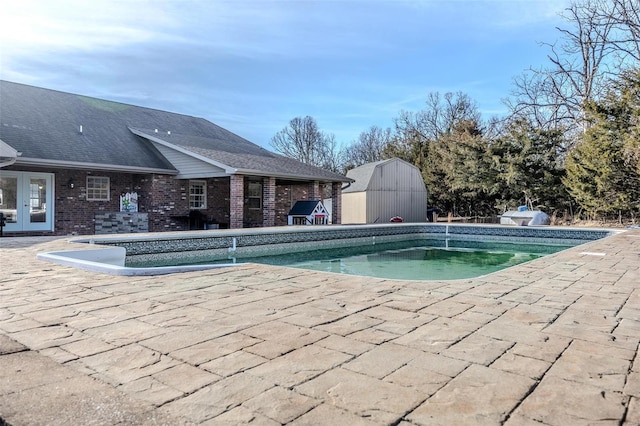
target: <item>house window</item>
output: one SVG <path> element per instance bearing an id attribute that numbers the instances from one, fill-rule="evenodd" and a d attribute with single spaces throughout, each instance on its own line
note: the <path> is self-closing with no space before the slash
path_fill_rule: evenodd
<path id="1" fill-rule="evenodd" d="M 87 176 L 86 189 L 87 187 L 87 194 L 86 196 L 87 200 L 100 201 L 109 201 L 110 197 L 110 177 Z"/>
<path id="2" fill-rule="evenodd" d="M 249 209 L 262 209 L 262 184 L 259 182 L 248 182 L 248 200 L 247 204 Z"/>
<path id="3" fill-rule="evenodd" d="M 206 209 L 206 181 L 198 181 L 194 180 L 189 182 L 189 201 L 190 209 Z"/>

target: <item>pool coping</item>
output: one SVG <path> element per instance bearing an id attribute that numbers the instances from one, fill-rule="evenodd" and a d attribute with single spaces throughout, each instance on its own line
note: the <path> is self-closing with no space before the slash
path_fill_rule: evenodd
<path id="1" fill-rule="evenodd" d="M 537 243 L 563 236 L 574 236 L 562 239 L 575 245 L 612 235 L 624 230 L 600 228 L 575 228 L 540 226 L 521 227 L 508 225 L 435 224 L 427 223 L 390 224 L 322 226 L 298 226 L 225 230 L 192 231 L 176 233 L 163 233 L 112 235 L 73 238 L 69 242 L 84 245 L 82 249 L 39 253 L 37 259 L 86 270 L 115 276 L 141 276 L 160 275 L 238 266 L 246 263 L 236 261 L 236 256 L 248 256 L 269 253 L 284 254 L 301 250 L 312 243 L 321 248 L 343 247 L 405 240 L 419 238 L 442 238 L 447 239 L 508 241 Z M 192 258 L 196 260 L 214 257 L 230 260 L 226 263 L 207 263 L 184 265 L 148 267 L 133 267 L 125 265 L 126 256 L 132 256 L 141 261 Z"/>

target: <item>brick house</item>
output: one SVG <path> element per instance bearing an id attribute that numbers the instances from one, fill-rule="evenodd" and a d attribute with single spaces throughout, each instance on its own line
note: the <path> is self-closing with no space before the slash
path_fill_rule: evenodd
<path id="1" fill-rule="evenodd" d="M 4 235 L 57 235 L 147 231 L 152 232 L 203 229 L 208 227 L 233 228 L 286 225 L 288 212 L 297 201 L 321 199 L 331 193 L 333 222 L 340 223 L 342 183 L 352 181 L 344 176 L 278 155 L 248 141 L 204 119 L 163 111 L 4 81 L 0 81 L 0 211 L 6 219 Z M 128 192 L 138 195 L 137 212 L 122 211 L 120 196 Z"/>

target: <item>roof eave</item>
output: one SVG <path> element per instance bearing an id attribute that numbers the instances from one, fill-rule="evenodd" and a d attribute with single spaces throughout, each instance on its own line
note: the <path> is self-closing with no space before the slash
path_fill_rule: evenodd
<path id="1" fill-rule="evenodd" d="M 178 171 L 174 169 L 155 168 L 131 166 L 96 163 L 79 162 L 56 160 L 22 157 L 18 157 L 14 164 L 18 165 L 39 166 L 43 167 L 64 168 L 94 170 L 112 171 L 117 172 L 142 173 L 152 173 L 172 175 L 177 175 Z"/>
<path id="2" fill-rule="evenodd" d="M 331 178 L 319 176 L 307 175 L 302 175 L 290 173 L 274 172 L 267 172 L 259 170 L 251 169 L 237 169 L 236 174 L 249 175 L 256 175 L 270 177 L 280 178 L 284 179 L 307 180 L 313 180 L 329 182 L 341 182 L 350 183 L 355 181 L 347 177 L 339 178 Z"/>

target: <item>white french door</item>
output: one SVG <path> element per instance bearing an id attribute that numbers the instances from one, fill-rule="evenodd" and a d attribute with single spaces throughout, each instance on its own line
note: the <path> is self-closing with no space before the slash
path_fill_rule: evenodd
<path id="1" fill-rule="evenodd" d="M 31 231 L 53 231 L 53 184 L 54 174 L 6 171 L 0 171 L 0 211 L 4 214 L 6 225 L 4 230 L 8 232 Z"/>

